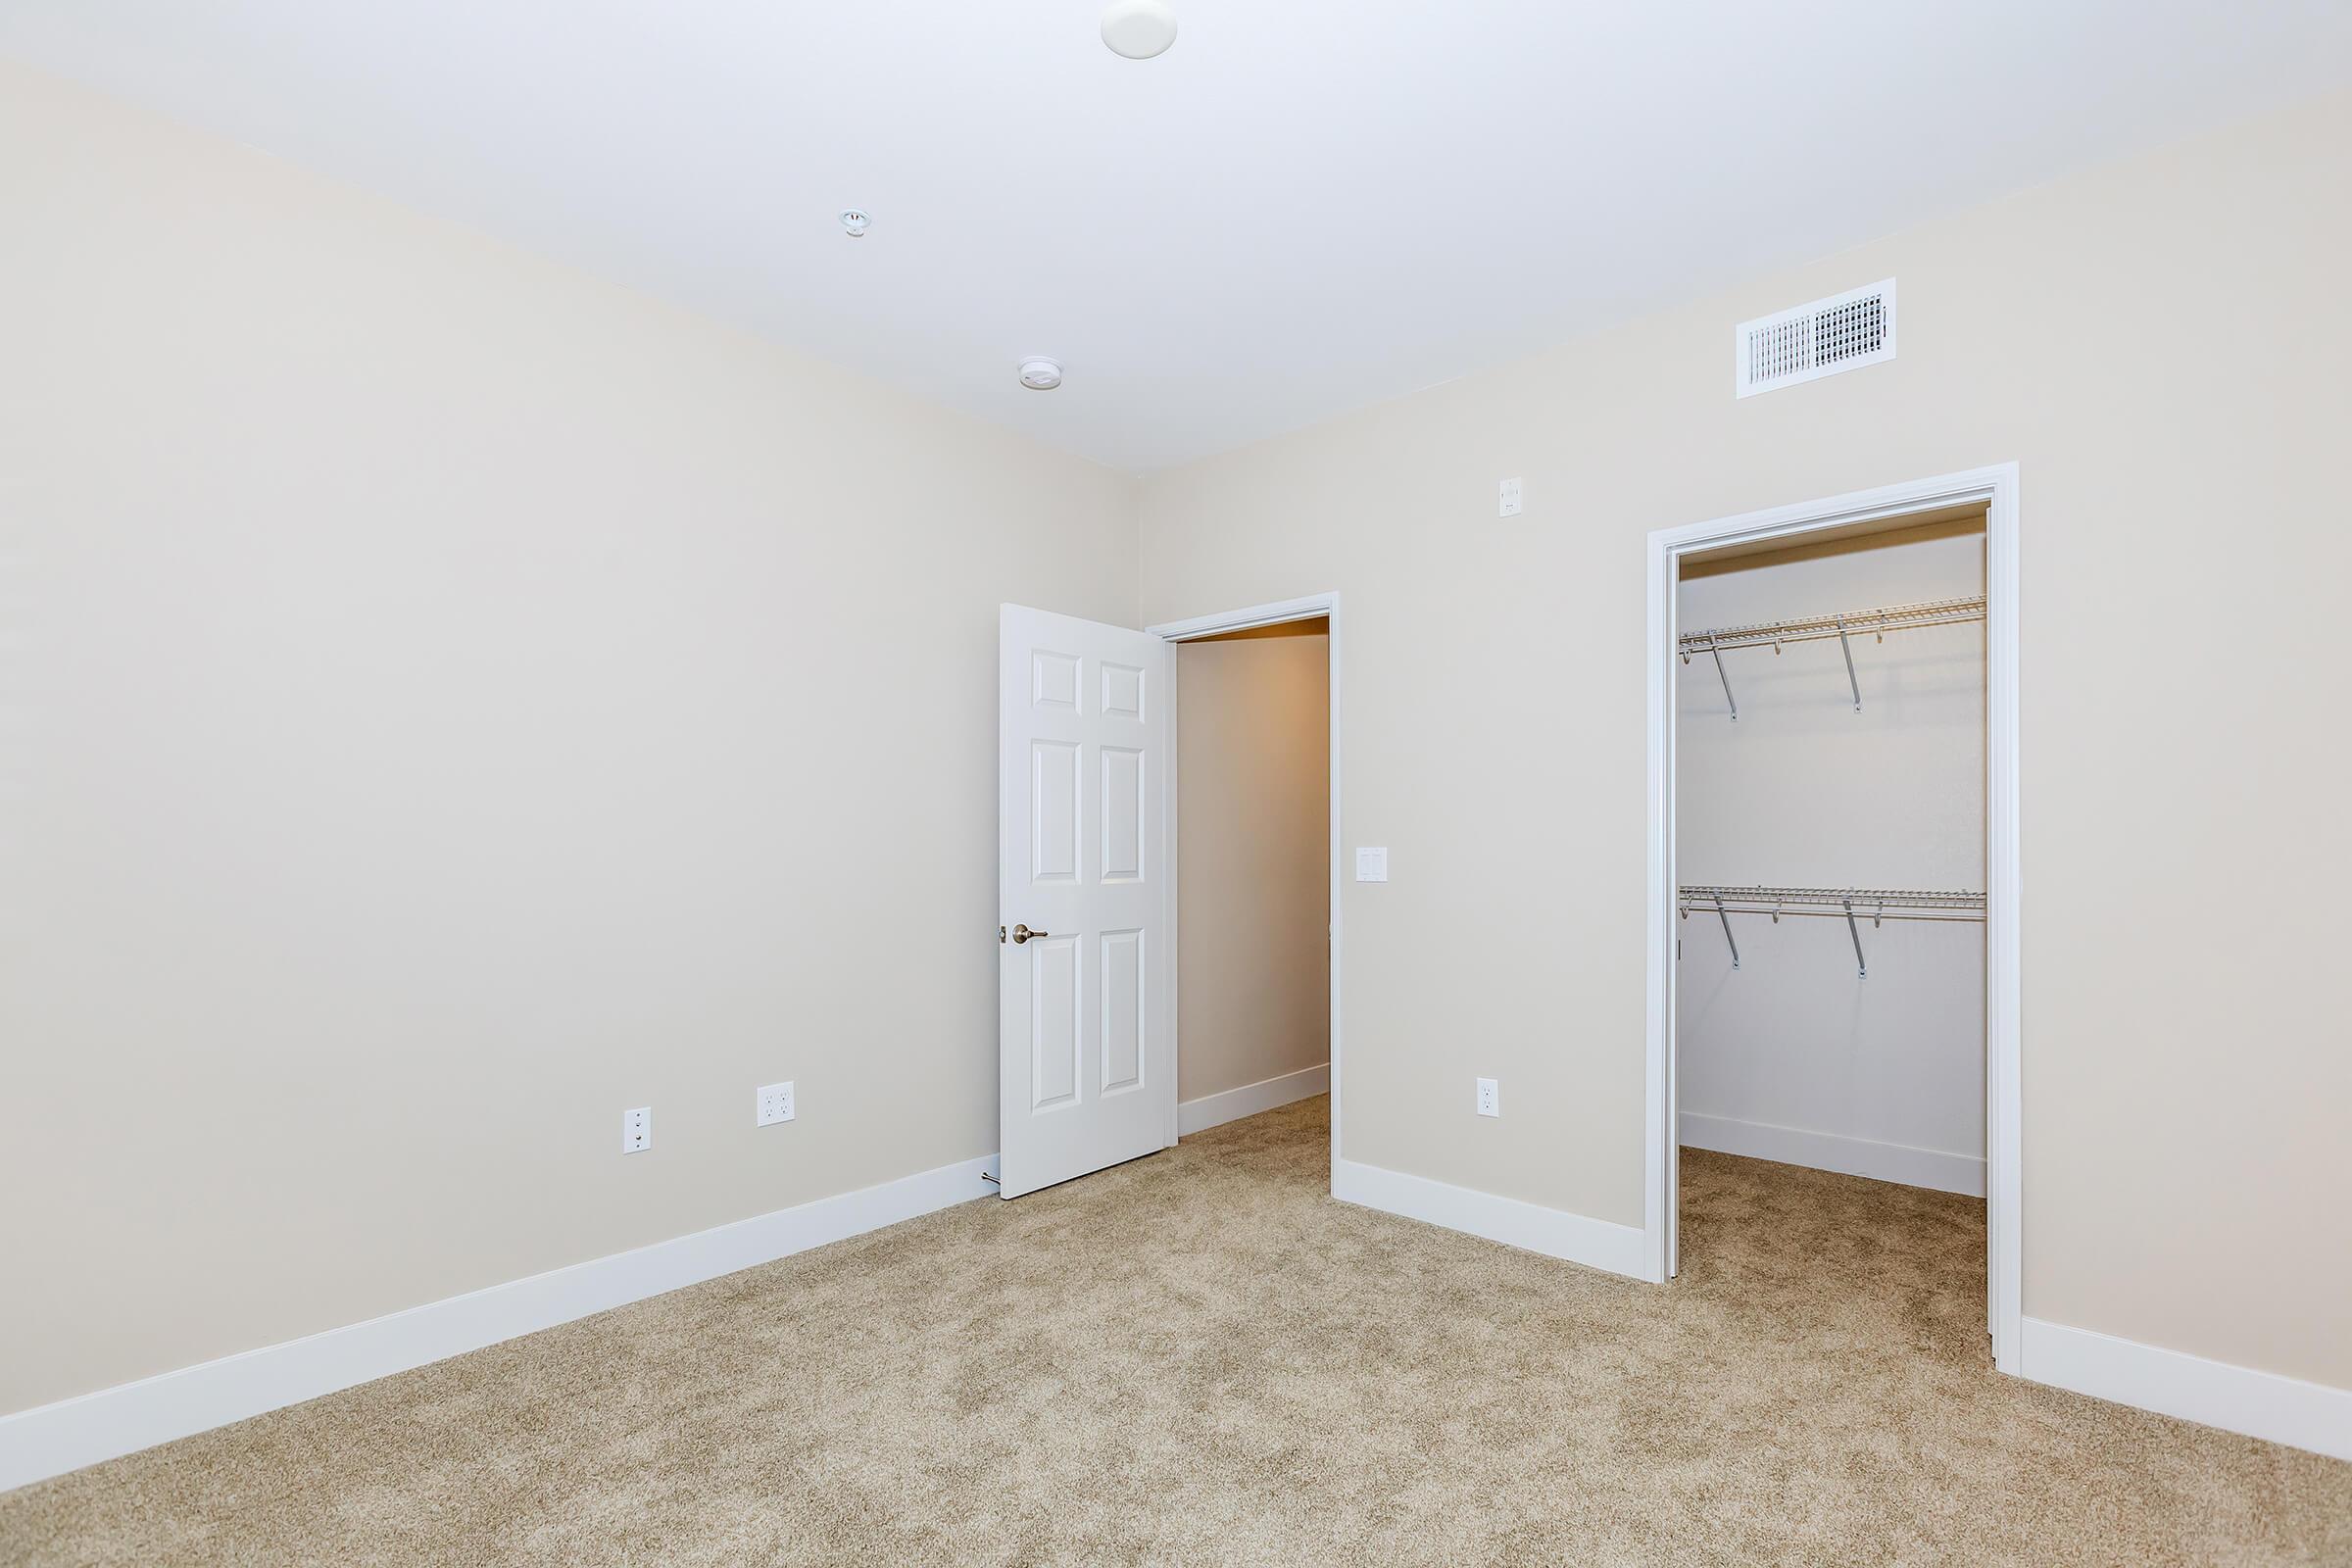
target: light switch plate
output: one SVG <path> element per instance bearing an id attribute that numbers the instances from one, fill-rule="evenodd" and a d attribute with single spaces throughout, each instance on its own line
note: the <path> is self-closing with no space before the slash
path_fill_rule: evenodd
<path id="1" fill-rule="evenodd" d="M 1499 484 L 1498 516 L 1506 518 L 1522 514 L 1522 478 L 1514 477 L 1501 480 Z"/>
<path id="2" fill-rule="evenodd" d="M 1476 1108 L 1479 1115 L 1498 1118 L 1499 1112 L 1497 1080 L 1480 1077 L 1476 1082 Z"/>
<path id="3" fill-rule="evenodd" d="M 1388 878 L 1388 850 L 1384 848 L 1368 848 L 1358 847 L 1355 852 L 1355 879 L 1360 882 L 1386 882 Z"/>
<path id="4" fill-rule="evenodd" d="M 794 1086 L 790 1081 L 759 1087 L 756 1093 L 756 1126 L 765 1126 L 793 1120 L 796 1115 Z"/>
<path id="5" fill-rule="evenodd" d="M 650 1106 L 628 1109 L 623 1112 L 622 1150 L 624 1153 L 642 1152 L 650 1149 L 652 1134 L 652 1112 Z"/>

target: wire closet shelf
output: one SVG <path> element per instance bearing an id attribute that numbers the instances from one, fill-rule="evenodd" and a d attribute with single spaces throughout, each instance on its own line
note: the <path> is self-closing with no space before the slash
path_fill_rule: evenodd
<path id="1" fill-rule="evenodd" d="M 1729 917 L 1732 912 L 1769 915 L 1776 924 L 1783 915 L 1837 917 L 1845 920 L 1854 949 L 1858 977 L 1867 979 L 1867 963 L 1859 931 L 1859 919 L 1868 918 L 1875 927 L 1886 919 L 1984 922 L 1987 900 L 1984 892 L 1960 890 L 1918 890 L 1848 887 L 1733 886 L 1685 884 L 1679 889 L 1678 909 L 1684 920 L 1694 912 L 1717 914 L 1736 970 L 1742 966 Z"/>
<path id="2" fill-rule="evenodd" d="M 1686 665 L 1698 654 L 1711 656 L 1734 722 L 1740 714 L 1722 659 L 1723 652 L 1771 647 L 1777 656 L 1784 645 L 1836 638 L 1841 646 L 1854 710 L 1863 710 L 1850 638 L 1864 632 L 1883 642 L 1886 632 L 1984 621 L 1986 613 L 1984 597 L 1981 596 L 1892 606 L 1786 620 L 1712 628 L 1680 634 L 1677 649 Z"/>

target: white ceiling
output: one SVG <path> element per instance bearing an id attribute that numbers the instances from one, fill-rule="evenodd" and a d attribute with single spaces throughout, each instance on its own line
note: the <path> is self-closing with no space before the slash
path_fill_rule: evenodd
<path id="1" fill-rule="evenodd" d="M 2352 5 L 2338 0 L 1175 0 L 1180 39 L 1157 61 L 1127 62 L 1099 42 L 1100 0 L 0 0 L 0 50 L 676 300 L 1120 468 L 1149 470 L 1312 422 L 2092 162 L 2352 80 Z M 1025 392 L 1015 365 L 1036 352 L 1067 363 L 1060 391 Z M 872 211 L 872 232 L 853 242 L 834 217 L 852 203 Z"/>

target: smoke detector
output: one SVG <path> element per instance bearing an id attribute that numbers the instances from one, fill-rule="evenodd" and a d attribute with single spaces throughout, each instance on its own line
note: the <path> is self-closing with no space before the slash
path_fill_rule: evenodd
<path id="1" fill-rule="evenodd" d="M 851 238 L 861 237 L 870 225 L 870 217 L 863 209 L 853 208 L 843 210 L 839 215 L 840 225 Z"/>
<path id="2" fill-rule="evenodd" d="M 1020 364 L 1019 376 L 1022 385 L 1033 390 L 1051 390 L 1057 387 L 1062 380 L 1063 368 L 1059 362 L 1051 358 L 1039 356 L 1026 359 Z"/>
<path id="3" fill-rule="evenodd" d="M 1143 60 L 1153 58 L 1167 50 L 1176 39 L 1177 23 L 1165 0 L 1113 0 L 1103 12 L 1101 27 L 1102 40 L 1111 51 L 1127 59 Z"/>

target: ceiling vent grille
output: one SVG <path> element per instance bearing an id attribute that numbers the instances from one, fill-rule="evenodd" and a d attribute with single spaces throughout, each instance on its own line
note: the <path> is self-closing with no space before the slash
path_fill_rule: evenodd
<path id="1" fill-rule="evenodd" d="M 1887 280 L 1742 323 L 1736 330 L 1736 390 L 1740 398 L 1895 358 L 1895 280 Z"/>

